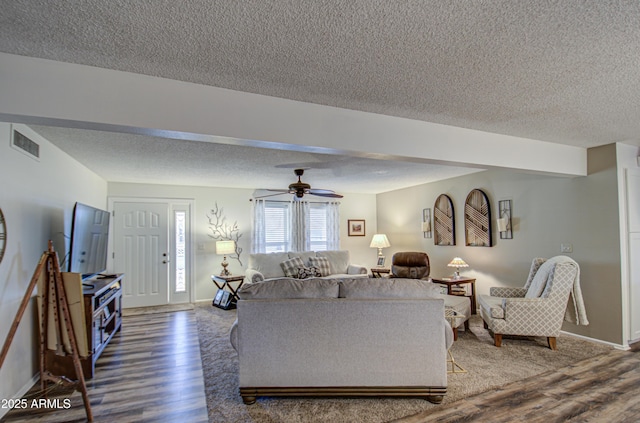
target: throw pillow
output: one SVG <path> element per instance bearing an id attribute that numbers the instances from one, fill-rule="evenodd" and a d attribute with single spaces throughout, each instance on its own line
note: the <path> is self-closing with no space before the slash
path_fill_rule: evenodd
<path id="1" fill-rule="evenodd" d="M 300 279 L 305 279 L 313 277 L 321 277 L 322 275 L 320 271 L 317 267 L 311 266 L 313 267 L 302 267 L 298 268 L 297 278 Z"/>
<path id="2" fill-rule="evenodd" d="M 320 276 L 327 276 L 331 275 L 330 263 L 328 258 L 324 257 L 310 257 L 309 262 L 310 266 L 318 269 L 320 273 Z"/>
<path id="3" fill-rule="evenodd" d="M 297 278 L 298 268 L 304 267 L 304 263 L 300 257 L 295 257 L 281 262 L 281 266 L 284 273 L 286 277 Z"/>

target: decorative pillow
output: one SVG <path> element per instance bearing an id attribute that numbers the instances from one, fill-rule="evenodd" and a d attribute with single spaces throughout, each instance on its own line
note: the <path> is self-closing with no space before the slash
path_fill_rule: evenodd
<path id="1" fill-rule="evenodd" d="M 311 267 L 315 267 L 319 270 L 320 274 L 319 276 L 327 276 L 331 275 L 331 271 L 329 259 L 325 257 L 309 257 L 309 263 Z"/>
<path id="2" fill-rule="evenodd" d="M 314 278 L 302 280 L 287 278 L 278 278 L 250 284 L 244 284 L 240 289 L 238 293 L 241 300 L 267 299 L 288 299 L 321 298 L 337 298 L 339 291 L 338 282 L 334 280 Z"/>
<path id="3" fill-rule="evenodd" d="M 300 257 L 295 257 L 281 262 L 281 266 L 284 273 L 286 277 L 291 277 L 296 278 L 298 273 L 298 268 L 304 267 L 304 263 Z"/>
<path id="4" fill-rule="evenodd" d="M 322 275 L 320 271 L 317 267 L 313 266 L 311 267 L 302 267 L 298 268 L 297 277 L 299 279 L 305 279 L 315 277 L 321 277 Z"/>

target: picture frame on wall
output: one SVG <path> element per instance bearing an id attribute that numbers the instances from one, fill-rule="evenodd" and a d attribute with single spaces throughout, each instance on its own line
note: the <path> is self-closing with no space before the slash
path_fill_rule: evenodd
<path id="1" fill-rule="evenodd" d="M 348 236 L 364 236 L 366 235 L 365 226 L 365 220 L 363 219 L 349 219 L 348 222 Z"/>

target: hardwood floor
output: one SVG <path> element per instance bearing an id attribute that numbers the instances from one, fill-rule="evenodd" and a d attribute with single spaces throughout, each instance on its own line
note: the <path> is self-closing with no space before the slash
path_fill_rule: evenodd
<path id="1" fill-rule="evenodd" d="M 116 334 L 97 362 L 95 377 L 86 382 L 95 422 L 208 422 L 199 343 L 194 311 L 183 311 L 173 313 L 161 313 L 123 317 L 123 326 L 120 334 Z M 59 398 L 61 408 L 65 399 L 71 399 L 71 409 L 48 409 L 28 408 L 24 410 L 14 409 L 4 416 L 1 422 L 82 422 L 87 420 L 80 393 L 60 390 L 55 395 L 50 393 L 49 398 Z"/>
<path id="2" fill-rule="evenodd" d="M 98 361 L 95 377 L 87 382 L 95 422 L 208 422 L 197 329 L 193 310 L 124 317 L 122 333 L 116 336 Z M 547 373 L 416 415 L 397 420 L 404 423 L 433 422 L 631 422 L 640 421 L 640 344 L 636 344 L 631 351 L 614 351 L 572 365 L 554 372 Z M 80 394 L 61 391 L 49 398 L 71 399 L 71 408 L 62 410 L 29 408 L 25 410 L 14 409 L 2 418 L 1 422 L 78 422 L 87 421 Z"/>
<path id="3" fill-rule="evenodd" d="M 490 391 L 458 401 L 446 407 L 398 420 L 403 423 L 442 422 L 533 422 L 555 423 L 564 422 L 640 422 L 640 344 L 635 344 L 631 351 L 615 351 L 579 362 L 565 368 L 511 384 L 499 389 Z"/>

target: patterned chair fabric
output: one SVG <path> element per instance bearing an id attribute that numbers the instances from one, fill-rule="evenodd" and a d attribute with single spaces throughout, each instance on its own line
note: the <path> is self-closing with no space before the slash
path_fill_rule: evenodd
<path id="1" fill-rule="evenodd" d="M 559 335 L 574 281 L 579 273 L 579 269 L 576 263 L 572 261 L 566 262 L 551 260 L 545 265 L 546 259 L 537 258 L 533 261 L 527 281 L 524 288 L 490 288 L 490 295 L 481 295 L 478 300 L 480 313 L 487 328 L 494 333 L 494 342 L 497 347 L 501 347 L 502 335 L 543 336 L 548 338 L 548 342 L 551 349 L 556 349 L 555 338 Z M 524 298 L 536 276 L 546 280 L 544 288 L 539 296 L 535 298 Z"/>
<path id="2" fill-rule="evenodd" d="M 430 267 L 429 258 L 427 254 L 423 252 L 398 252 L 393 255 L 392 259 L 391 274 L 392 272 L 391 278 L 427 279 L 430 273 Z"/>

